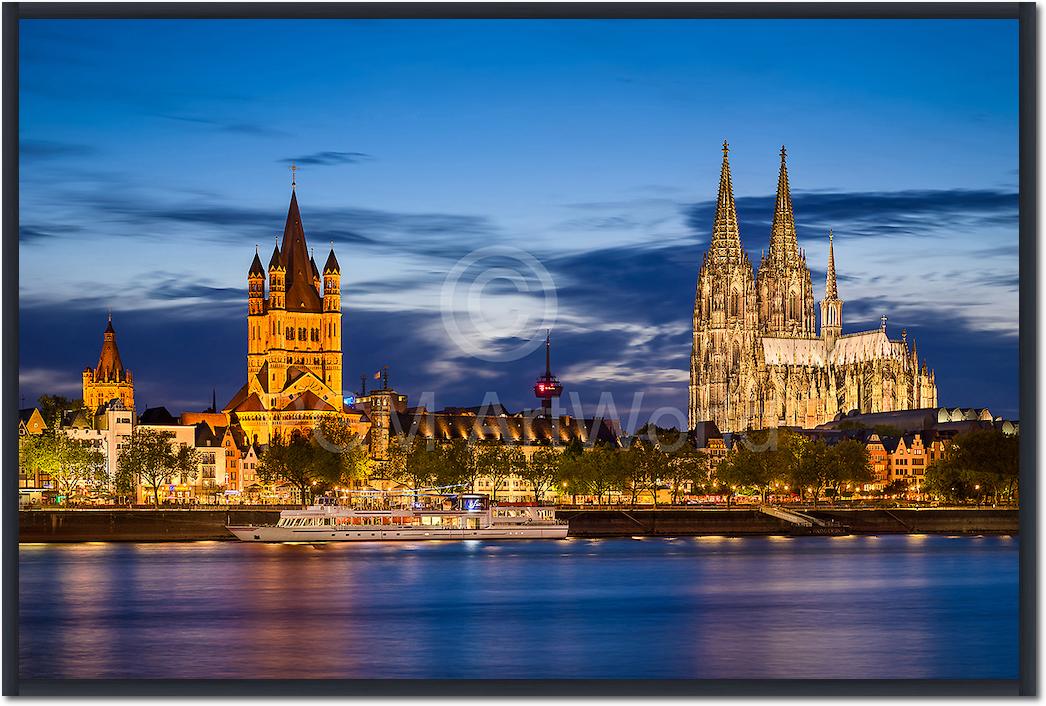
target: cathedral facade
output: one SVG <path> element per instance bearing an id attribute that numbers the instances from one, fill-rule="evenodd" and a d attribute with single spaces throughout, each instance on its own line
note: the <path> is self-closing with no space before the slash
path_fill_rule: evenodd
<path id="1" fill-rule="evenodd" d="M 247 276 L 247 382 L 222 411 L 239 423 L 249 439 L 266 444 L 272 436 L 296 430 L 309 431 L 323 418 L 338 418 L 356 427 L 362 415 L 345 407 L 342 395 L 342 346 L 341 269 L 332 247 L 321 272 L 308 249 L 296 195 L 294 183 L 282 242 L 275 247 L 266 269 L 257 250 Z"/>
<path id="2" fill-rule="evenodd" d="M 768 251 L 762 256 L 757 273 L 742 245 L 731 181 L 728 144 L 724 142 L 721 174 L 711 241 L 700 268 L 694 308 L 689 395 L 689 426 L 694 429 L 700 422 L 713 421 L 724 432 L 792 426 L 808 428 L 833 420 L 838 414 L 853 411 L 871 413 L 937 406 L 935 375 L 918 356 L 914 340 L 910 349 L 905 331 L 899 341 L 888 338 L 885 315 L 880 329 L 846 334 L 842 333 L 842 300 L 838 298 L 832 233 L 828 237 L 828 263 L 824 295 L 820 303 L 820 332 L 810 273 L 804 252 L 798 245 L 784 147 L 781 151 L 780 170 Z"/>

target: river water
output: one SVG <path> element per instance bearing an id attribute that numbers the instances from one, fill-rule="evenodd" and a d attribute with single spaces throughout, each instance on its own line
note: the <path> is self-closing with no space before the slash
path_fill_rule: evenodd
<path id="1" fill-rule="evenodd" d="M 1018 538 L 1008 537 L 899 536 L 786 538 L 664 538 L 499 542 L 372 543 L 317 546 L 211 543 L 22 545 L 20 551 L 20 668 L 22 677 L 230 678 L 1016 678 L 1018 638 Z"/>

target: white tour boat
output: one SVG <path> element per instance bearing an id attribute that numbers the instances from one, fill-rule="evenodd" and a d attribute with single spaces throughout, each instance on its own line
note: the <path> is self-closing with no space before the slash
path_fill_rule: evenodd
<path id="1" fill-rule="evenodd" d="M 443 501 L 438 508 L 420 508 L 415 506 L 387 509 L 362 509 L 338 505 L 335 498 L 318 497 L 318 503 L 305 509 L 282 511 L 276 525 L 226 526 L 241 541 L 264 542 L 308 542 L 456 540 L 467 539 L 562 539 L 567 536 L 568 524 L 556 522 L 554 508 L 537 506 L 490 506 L 485 496 L 462 495 Z"/>

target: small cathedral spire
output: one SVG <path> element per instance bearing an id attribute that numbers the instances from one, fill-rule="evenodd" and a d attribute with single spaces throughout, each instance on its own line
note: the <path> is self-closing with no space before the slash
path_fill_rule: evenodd
<path id="1" fill-rule="evenodd" d="M 830 228 L 829 233 L 829 248 L 826 281 L 825 295 L 826 299 L 838 299 L 837 286 L 835 265 L 834 260 L 833 232 Z"/>
<path id="2" fill-rule="evenodd" d="M 888 317 L 885 313 L 880 317 L 881 319 L 881 329 L 885 334 L 887 325 Z"/>
<path id="3" fill-rule="evenodd" d="M 292 162 L 289 168 L 292 173 L 292 190 L 296 189 L 296 173 L 300 168 L 292 160 Z"/>

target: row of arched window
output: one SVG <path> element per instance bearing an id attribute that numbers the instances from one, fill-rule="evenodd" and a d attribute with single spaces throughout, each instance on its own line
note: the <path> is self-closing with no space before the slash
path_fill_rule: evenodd
<path id="1" fill-rule="evenodd" d="M 298 327 L 296 330 L 294 327 L 288 327 L 285 331 L 285 336 L 287 340 L 296 340 L 317 342 L 320 340 L 319 329 L 315 328 Z"/>

